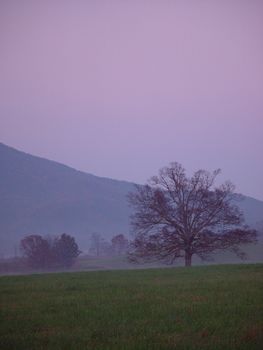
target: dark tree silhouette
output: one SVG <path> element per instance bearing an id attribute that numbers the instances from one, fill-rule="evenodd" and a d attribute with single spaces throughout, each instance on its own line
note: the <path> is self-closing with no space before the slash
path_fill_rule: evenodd
<path id="1" fill-rule="evenodd" d="M 76 242 L 75 243 L 75 238 L 71 236 L 64 233 L 63 234 L 55 239 L 53 245 L 52 249 L 54 260 L 58 266 L 64 267 L 68 268 L 71 267 L 74 261 L 78 256 L 81 253 Z"/>
<path id="2" fill-rule="evenodd" d="M 135 234 L 135 238 L 131 245 L 130 258 L 135 261 L 160 260 L 172 264 L 176 258 L 184 257 L 186 266 L 191 266 L 192 256 L 196 255 L 205 260 L 214 252 L 220 250 L 229 250 L 236 253 L 239 257 L 244 258 L 244 254 L 240 248 L 242 244 L 256 242 L 256 231 L 252 230 L 245 226 L 242 214 L 234 202 L 237 196 L 233 193 L 234 187 L 229 181 L 219 186 L 215 186 L 215 181 L 220 171 L 216 170 L 212 173 L 202 170 L 196 171 L 192 177 L 187 177 L 184 169 L 179 163 L 171 163 L 169 167 L 161 168 L 159 175 L 152 178 L 146 186 L 136 186 L 136 191 L 129 194 L 129 200 L 135 211 L 132 217 L 132 224 Z"/>
<path id="3" fill-rule="evenodd" d="M 34 268 L 39 268 L 44 269 L 56 267 L 69 267 L 73 264 L 74 260 L 80 253 L 78 246 L 73 237 L 64 233 L 60 236 L 56 238 L 48 236 L 44 238 L 39 235 L 30 235 L 21 240 L 20 244 L 20 248 L 23 254 L 27 259 L 30 266 Z"/>
<path id="4" fill-rule="evenodd" d="M 30 235 L 22 239 L 20 243 L 20 248 L 22 252 L 22 253 L 28 260 L 29 265 L 34 268 L 48 268 L 52 262 L 52 254 L 50 246 L 47 240 L 45 240 L 42 236 L 38 235 Z"/>
<path id="5" fill-rule="evenodd" d="M 128 246 L 128 240 L 123 234 L 119 234 L 115 236 L 114 236 L 111 241 L 112 242 L 112 246 L 115 254 L 120 255 L 124 254 L 127 250 Z"/>

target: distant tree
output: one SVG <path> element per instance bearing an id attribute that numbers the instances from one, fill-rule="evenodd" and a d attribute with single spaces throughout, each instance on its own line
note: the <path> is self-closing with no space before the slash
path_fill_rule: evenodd
<path id="1" fill-rule="evenodd" d="M 67 268 L 71 267 L 74 261 L 78 256 L 81 253 L 75 240 L 75 238 L 67 234 L 63 233 L 62 235 L 56 238 L 55 238 L 52 249 L 53 256 L 55 263 L 59 266 L 65 267 Z"/>
<path id="2" fill-rule="evenodd" d="M 129 200 L 135 211 L 132 217 L 132 224 L 135 234 L 135 238 L 131 245 L 130 258 L 135 261 L 142 260 L 161 260 L 171 264 L 176 259 L 182 257 L 185 261 L 185 266 L 191 266 L 192 256 L 196 255 L 203 259 L 207 259 L 214 252 L 220 250 L 230 250 L 242 258 L 244 254 L 239 245 L 256 242 L 256 231 L 252 230 L 245 226 L 242 214 L 233 201 L 237 198 L 234 194 L 234 187 L 230 182 L 226 182 L 220 186 L 215 186 L 215 181 L 220 171 L 216 170 L 212 173 L 202 170 L 196 171 L 192 177 L 187 177 L 184 169 L 179 163 L 171 163 L 170 166 L 161 169 L 158 176 L 153 177 L 147 186 L 136 186 L 136 192 L 129 194 Z"/>
<path id="3" fill-rule="evenodd" d="M 20 248 L 23 254 L 27 259 L 29 264 L 31 267 L 44 269 L 54 267 L 69 267 L 73 264 L 74 260 L 80 253 L 78 246 L 73 237 L 64 233 L 61 236 L 55 237 L 48 236 L 44 238 L 39 235 L 32 235 L 28 236 L 21 240 L 20 244 Z"/>
<path id="4" fill-rule="evenodd" d="M 38 235 L 30 235 L 22 239 L 20 243 L 20 249 L 22 253 L 28 260 L 29 265 L 34 268 L 47 268 L 51 265 L 52 261 L 52 254 L 50 245 L 48 243 L 42 236 Z"/>
<path id="5" fill-rule="evenodd" d="M 101 255 L 108 256 L 113 256 L 114 254 L 114 252 L 113 247 L 111 243 L 105 240 L 105 241 L 102 242 L 101 249 Z"/>
<path id="6" fill-rule="evenodd" d="M 113 237 L 111 241 L 114 253 L 117 255 L 121 255 L 125 253 L 127 251 L 128 245 L 128 239 L 122 234 L 118 234 Z"/>
<path id="7" fill-rule="evenodd" d="M 90 241 L 90 248 L 89 250 L 91 254 L 98 256 L 102 255 L 104 249 L 103 248 L 104 244 L 105 246 L 105 240 L 103 236 L 99 233 L 95 232 L 91 234 Z"/>

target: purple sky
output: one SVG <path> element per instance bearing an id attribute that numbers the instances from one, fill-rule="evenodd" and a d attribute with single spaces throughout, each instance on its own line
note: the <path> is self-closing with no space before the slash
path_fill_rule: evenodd
<path id="1" fill-rule="evenodd" d="M 58 161 L 97 175 L 143 183 L 161 167 L 172 161 L 180 161 L 189 172 L 201 168 L 212 170 L 219 167 L 223 170 L 222 179 L 231 179 L 239 191 L 263 200 L 263 0 L 206 0 L 178 1 L 108 0 L 102 1 L 74 0 L 70 1 L 48 0 L 0 0 L 0 141 L 30 153 Z"/>

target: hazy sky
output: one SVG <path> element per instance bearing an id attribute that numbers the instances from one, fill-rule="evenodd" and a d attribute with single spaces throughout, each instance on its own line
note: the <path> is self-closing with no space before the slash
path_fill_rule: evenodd
<path id="1" fill-rule="evenodd" d="M 263 0 L 187 0 L 150 0 L 107 0 L 103 1 L 65 0 L 0 0 L 0 141 L 30 153 L 62 162 L 81 170 L 103 176 L 143 183 L 161 167 L 172 161 L 180 161 L 190 173 L 199 168 L 212 169 L 220 167 L 223 171 L 222 179 L 231 179 L 239 191 L 263 200 Z"/>

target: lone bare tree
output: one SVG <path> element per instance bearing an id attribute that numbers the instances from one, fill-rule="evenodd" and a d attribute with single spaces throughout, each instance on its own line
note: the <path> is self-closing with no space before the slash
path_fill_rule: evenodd
<path id="1" fill-rule="evenodd" d="M 237 196 L 233 193 L 234 187 L 229 181 L 217 187 L 214 182 L 221 170 L 211 172 L 200 170 L 194 173 L 192 177 L 187 177 L 184 168 L 179 164 L 175 162 L 160 170 L 158 176 L 153 176 L 148 185 L 142 186 L 136 186 L 136 191 L 129 194 L 129 201 L 135 210 L 132 220 L 135 238 L 131 245 L 130 258 L 135 261 L 142 261 L 161 260 L 168 263 L 173 263 L 175 259 L 182 257 L 185 261 L 185 266 L 191 266 L 192 258 L 194 254 L 205 260 L 214 252 L 220 250 L 229 250 L 236 253 L 241 258 L 245 257 L 244 251 L 243 253 L 239 245 L 256 242 L 256 231 L 252 230 L 245 226 L 243 216 L 239 209 L 234 203 Z"/>

